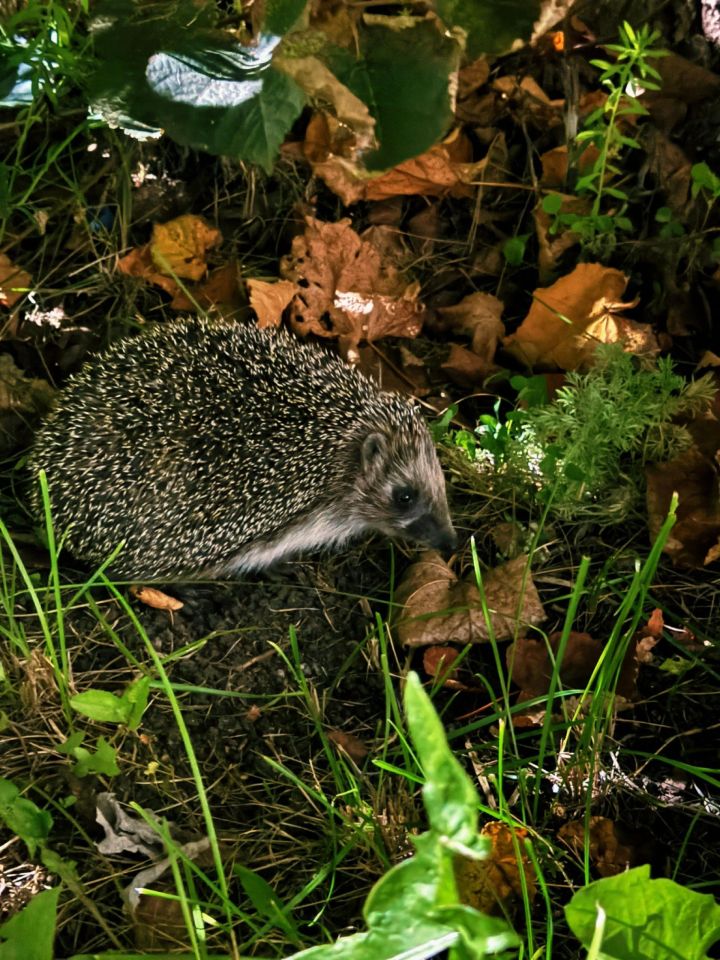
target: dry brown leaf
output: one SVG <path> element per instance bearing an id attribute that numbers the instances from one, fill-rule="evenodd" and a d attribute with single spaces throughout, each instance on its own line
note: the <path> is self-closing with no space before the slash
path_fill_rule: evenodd
<path id="1" fill-rule="evenodd" d="M 644 143 L 646 149 L 648 169 L 656 176 L 659 186 L 665 195 L 668 207 L 683 220 L 686 216 L 691 184 L 691 161 L 680 147 L 651 125 L 646 125 Z"/>
<path id="2" fill-rule="evenodd" d="M 563 840 L 581 859 L 587 844 L 589 850 L 591 863 L 601 877 L 616 876 L 630 868 L 648 861 L 653 855 L 654 842 L 651 837 L 641 831 L 628 828 L 605 817 L 594 816 L 589 819 L 587 835 L 584 822 L 580 820 L 572 821 L 562 825 L 558 832 L 558 838 Z"/>
<path id="3" fill-rule="evenodd" d="M 488 371 L 491 369 L 498 344 L 504 333 L 504 326 L 501 318 L 504 307 L 503 302 L 493 295 L 481 292 L 477 292 L 464 297 L 458 304 L 437 309 L 438 320 L 434 324 L 433 329 L 443 333 L 448 331 L 469 336 L 471 340 L 472 351 L 483 361 Z"/>
<path id="4" fill-rule="evenodd" d="M 386 336 L 416 337 L 421 330 L 425 311 L 418 299 L 419 283 L 408 282 L 392 264 L 385 264 L 375 247 L 358 236 L 346 218 L 336 223 L 327 223 L 308 217 L 305 233 L 293 240 L 291 255 L 282 259 L 281 274 L 300 288 L 291 305 L 291 324 L 302 337 L 310 333 L 327 338 L 339 338 L 345 351 L 363 341 L 371 341 Z"/>
<path id="5" fill-rule="evenodd" d="M 297 292 L 297 288 L 295 284 L 287 280 L 268 282 L 257 279 L 247 279 L 247 285 L 249 292 L 250 304 L 257 316 L 257 326 L 262 329 L 267 328 L 276 328 L 281 324 L 283 312 Z"/>
<path id="6" fill-rule="evenodd" d="M 150 245 L 146 244 L 140 247 L 135 248 L 117 261 L 117 268 L 121 273 L 143 279 L 160 287 L 174 297 L 182 291 L 175 280 L 158 272 L 152 260 Z"/>
<path id="7" fill-rule="evenodd" d="M 173 309 L 193 312 L 199 309 L 221 311 L 226 319 L 241 308 L 243 301 L 240 289 L 240 277 L 238 261 L 232 261 L 227 264 L 212 271 L 204 281 L 197 285 L 188 284 L 188 293 L 181 289 L 174 295 L 170 305 Z"/>
<path id="8" fill-rule="evenodd" d="M 720 494 L 716 458 L 708 455 L 695 445 L 672 461 L 646 466 L 648 523 L 651 537 L 655 538 L 666 518 L 673 493 L 677 490 L 679 497 L 677 519 L 663 550 L 680 566 L 701 568 L 717 559 L 720 554 Z"/>
<path id="9" fill-rule="evenodd" d="M 452 665 L 459 656 L 459 652 L 455 647 L 443 646 L 430 646 L 425 649 L 423 656 L 423 668 L 426 674 L 433 678 L 442 679 L 445 685 L 454 685 L 453 681 L 457 684 L 457 674 Z"/>
<path id="10" fill-rule="evenodd" d="M 441 364 L 441 368 L 455 384 L 465 389 L 472 389 L 483 384 L 492 367 L 476 354 L 462 345 L 456 344 L 451 344 L 449 357 Z"/>
<path id="11" fill-rule="evenodd" d="M 545 187 L 562 189 L 567 179 L 569 162 L 567 146 L 563 145 L 547 151 L 541 155 L 542 173 L 541 184 Z M 585 148 L 577 159 L 577 169 L 580 174 L 584 174 L 592 167 L 599 155 L 598 149 L 591 142 Z"/>
<path id="12" fill-rule="evenodd" d="M 331 105 L 334 117 L 353 137 L 353 155 L 358 156 L 376 147 L 375 132 L 375 120 L 371 115 L 366 105 L 357 97 L 316 57 L 287 57 L 277 54 L 273 59 L 273 66 L 289 76 L 305 91 L 312 102 Z"/>
<path id="13" fill-rule="evenodd" d="M 0 357 L 0 454 L 5 456 L 27 444 L 32 438 L 32 431 L 40 417 L 47 413 L 52 404 L 55 392 L 45 379 L 27 377 L 16 365 L 11 354 L 3 353 Z"/>
<path id="14" fill-rule="evenodd" d="M 515 641 L 507 650 L 507 662 L 512 680 L 520 689 L 518 702 L 547 694 L 553 670 L 552 662 L 544 638 L 524 637 Z M 560 679 L 565 687 L 584 687 L 591 675 L 603 650 L 603 644 L 587 633 L 570 631 L 563 659 L 559 666 Z M 553 654 L 557 654 L 561 634 L 558 630 L 547 638 Z"/>
<path id="15" fill-rule="evenodd" d="M 327 736 L 329 741 L 335 745 L 340 751 L 345 753 L 353 760 L 359 763 L 368 755 L 368 748 L 357 736 L 338 729 L 328 730 Z"/>
<path id="16" fill-rule="evenodd" d="M 519 827 L 511 827 L 502 821 L 492 821 L 482 826 L 481 835 L 492 841 L 492 848 L 488 858 L 480 861 L 457 856 L 454 861 L 454 871 L 461 902 L 486 914 L 497 915 L 513 907 L 517 903 L 522 902 L 526 891 L 529 901 L 533 900 L 536 894 L 536 877 L 532 863 L 525 851 L 524 840 L 527 836 L 527 831 Z M 520 875 L 521 869 L 524 874 L 524 885 Z"/>
<path id="17" fill-rule="evenodd" d="M 223 240 L 220 231 L 210 225 L 201 217 L 191 214 L 185 214 L 163 224 L 158 223 L 154 224 L 150 250 L 152 261 L 160 273 L 194 281 L 200 280 L 207 273 L 207 264 L 205 257 L 208 250 L 218 245 Z"/>
<path id="18" fill-rule="evenodd" d="M 458 73 L 458 101 L 464 100 L 487 82 L 490 74 L 490 65 L 486 57 L 483 56 L 464 66 Z"/>
<path id="19" fill-rule="evenodd" d="M 652 62 L 662 77 L 660 85 L 662 97 L 676 99 L 688 104 L 694 104 L 715 96 L 720 92 L 720 76 L 674 53 L 669 54 Z M 643 96 L 643 103 L 646 96 L 652 100 L 651 93 Z"/>
<path id="20" fill-rule="evenodd" d="M 566 251 L 579 244 L 580 240 L 579 236 L 571 230 L 567 229 L 554 234 L 550 232 L 554 218 L 542 208 L 542 204 L 538 203 L 533 210 L 533 217 L 537 239 L 539 244 L 539 254 L 538 261 L 541 281 L 555 273 L 560 260 Z M 590 212 L 591 204 L 588 198 L 572 195 L 562 195 L 560 212 L 566 214 L 586 215 Z"/>
<path id="21" fill-rule="evenodd" d="M 552 129 L 563 123 L 563 114 L 564 100 L 551 100 L 537 82 L 531 76 L 526 75 L 521 78 L 509 75 L 497 78 L 492 84 L 492 88 L 509 101 L 511 105 L 519 114 L 522 119 L 533 122 L 537 126 L 545 130 Z"/>
<path id="22" fill-rule="evenodd" d="M 12 307 L 23 297 L 32 283 L 32 278 L 29 273 L 13 263 L 6 254 L 0 252 L 0 305 L 7 307 Z"/>
<path id="23" fill-rule="evenodd" d="M 629 280 L 621 271 L 595 263 L 581 263 L 569 274 L 562 277 L 549 287 L 536 289 L 529 313 L 517 331 L 504 339 L 504 346 L 515 358 L 528 366 L 555 366 L 565 370 L 587 367 L 598 343 L 623 342 L 632 352 L 657 353 L 660 347 L 648 326 L 622 317 L 618 313 L 637 304 L 620 301 Z"/>
<path id="24" fill-rule="evenodd" d="M 489 640 L 490 630 L 483 614 L 481 598 L 475 580 L 460 582 L 436 551 L 426 551 L 420 561 L 409 568 L 397 591 L 396 600 L 403 608 L 397 625 L 400 641 L 407 646 L 424 646 L 451 643 L 483 643 Z M 489 571 L 482 577 L 492 630 L 497 640 L 504 640 L 523 633 L 528 625 L 537 625 L 545 619 L 545 613 L 527 567 L 528 557 L 522 556 Z M 522 607 L 518 613 L 519 600 Z"/>
<path id="25" fill-rule="evenodd" d="M 156 609 L 171 612 L 177 611 L 183 608 L 184 604 L 183 602 L 155 588 L 144 586 L 134 585 L 130 587 L 130 594 L 147 606 Z"/>

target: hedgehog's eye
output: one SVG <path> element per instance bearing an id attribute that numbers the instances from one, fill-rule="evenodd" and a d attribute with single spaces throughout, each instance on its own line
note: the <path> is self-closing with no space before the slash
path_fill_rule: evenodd
<path id="1" fill-rule="evenodd" d="M 408 486 L 402 486 L 394 488 L 392 496 L 395 506 L 402 510 L 408 509 L 417 500 L 417 494 L 416 490 Z"/>

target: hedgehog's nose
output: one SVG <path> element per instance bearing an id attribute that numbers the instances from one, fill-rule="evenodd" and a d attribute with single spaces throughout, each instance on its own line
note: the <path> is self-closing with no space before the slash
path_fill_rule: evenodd
<path id="1" fill-rule="evenodd" d="M 411 524 L 408 531 L 412 538 L 425 544 L 429 547 L 444 553 L 453 551 L 457 545 L 457 535 L 452 525 L 446 522 L 440 522 L 431 515 L 426 515 Z"/>

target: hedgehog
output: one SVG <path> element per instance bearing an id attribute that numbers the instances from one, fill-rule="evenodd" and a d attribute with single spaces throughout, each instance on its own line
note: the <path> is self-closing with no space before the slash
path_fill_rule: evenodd
<path id="1" fill-rule="evenodd" d="M 123 544 L 110 569 L 119 580 L 162 581 L 226 577 L 266 568 L 300 554 L 320 549 L 335 550 L 371 530 L 446 551 L 453 549 L 457 540 L 448 508 L 444 478 L 429 431 L 417 407 L 397 394 L 385 392 L 337 356 L 283 332 L 270 332 L 224 320 L 192 319 L 159 324 L 118 342 L 88 361 L 68 383 L 35 438 L 28 462 L 34 482 L 30 500 L 37 518 L 44 517 L 38 475 L 45 470 L 53 522 L 67 548 L 76 558 L 99 565 Z"/>

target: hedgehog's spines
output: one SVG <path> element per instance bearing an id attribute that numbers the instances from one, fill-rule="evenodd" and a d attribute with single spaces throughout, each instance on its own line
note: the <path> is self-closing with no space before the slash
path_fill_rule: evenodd
<path id="1" fill-rule="evenodd" d="M 436 517 L 438 530 L 451 532 L 442 478 L 427 430 L 417 410 L 397 395 L 380 392 L 368 379 L 333 356 L 282 332 L 270 333 L 224 321 L 177 320 L 121 341 L 87 363 L 71 381 L 37 437 L 29 465 L 33 474 L 46 469 L 55 523 L 68 533 L 68 547 L 79 556 L 99 564 L 123 539 L 127 544 L 113 571 L 119 575 L 148 580 L 253 568 L 308 546 L 336 545 L 369 527 L 396 533 L 411 528 L 410 515 L 396 517 L 388 505 L 394 482 L 416 486 L 427 514 Z M 365 437 L 376 430 L 386 437 L 387 463 L 371 477 L 362 474 L 360 450 Z"/>

